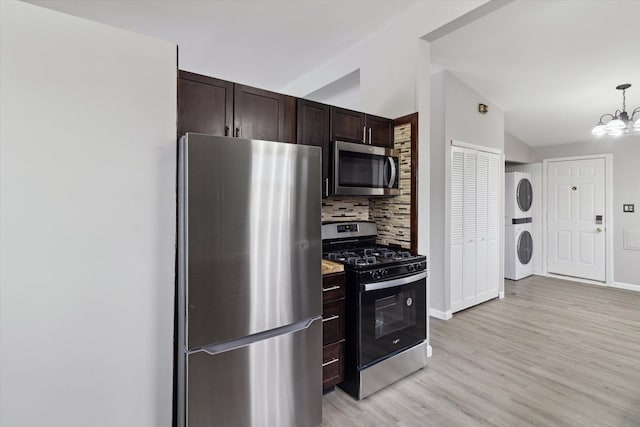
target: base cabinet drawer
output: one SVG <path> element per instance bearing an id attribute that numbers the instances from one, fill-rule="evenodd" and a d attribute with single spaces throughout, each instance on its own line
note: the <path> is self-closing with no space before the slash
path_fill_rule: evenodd
<path id="1" fill-rule="evenodd" d="M 327 274 L 323 276 L 323 303 L 346 297 L 345 296 L 345 272 L 339 272 L 337 273 Z"/>
<path id="2" fill-rule="evenodd" d="M 323 304 L 323 345 L 327 345 L 344 339 L 345 335 L 344 327 L 345 323 L 345 315 L 344 311 L 345 305 L 344 299 L 343 299 Z"/>
<path id="3" fill-rule="evenodd" d="M 322 364 L 323 368 L 323 389 L 331 387 L 343 381 L 344 363 L 344 341 L 327 345 L 323 347 L 323 360 Z"/>

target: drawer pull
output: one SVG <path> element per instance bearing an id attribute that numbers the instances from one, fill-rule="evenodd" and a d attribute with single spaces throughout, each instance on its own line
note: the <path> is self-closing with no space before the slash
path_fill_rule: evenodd
<path id="1" fill-rule="evenodd" d="M 339 315 L 335 315 L 331 316 L 327 318 L 323 318 L 322 322 L 324 323 L 325 322 L 334 320 L 339 318 Z"/>
<path id="2" fill-rule="evenodd" d="M 323 288 L 323 292 L 324 292 L 340 289 L 341 286 L 339 285 L 335 285 L 337 286 L 333 286 L 328 288 Z"/>
<path id="3" fill-rule="evenodd" d="M 322 367 L 324 367 L 337 362 L 340 360 L 336 358 L 333 358 L 333 359 L 327 362 L 324 362 L 322 365 Z"/>

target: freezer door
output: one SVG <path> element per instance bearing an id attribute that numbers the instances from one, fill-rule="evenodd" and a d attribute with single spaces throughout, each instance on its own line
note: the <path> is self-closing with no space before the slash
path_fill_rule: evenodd
<path id="1" fill-rule="evenodd" d="M 184 192 L 184 228 L 186 236 L 184 256 L 187 312 L 187 348 L 191 350 L 214 343 L 231 340 L 301 321 L 321 314 L 321 149 L 317 147 L 193 134 L 188 134 L 183 143 L 184 163 L 181 168 Z"/>
<path id="2" fill-rule="evenodd" d="M 187 411 L 186 418 L 188 427 L 217 426 L 303 427 L 320 425 L 322 418 L 322 323 L 321 318 L 316 318 L 307 328 L 263 340 L 249 345 L 213 355 L 201 351 L 187 355 Z"/>

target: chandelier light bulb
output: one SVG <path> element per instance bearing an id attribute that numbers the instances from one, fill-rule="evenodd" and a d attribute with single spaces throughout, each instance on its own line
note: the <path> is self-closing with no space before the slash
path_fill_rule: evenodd
<path id="1" fill-rule="evenodd" d="M 592 135 L 601 136 L 599 135 L 604 135 L 607 131 L 605 125 L 601 123 L 599 123 L 593 128 L 592 133 Z"/>
<path id="2" fill-rule="evenodd" d="M 635 124 L 633 126 L 633 130 L 636 132 L 640 132 L 640 116 L 637 120 L 636 118 Z"/>
<path id="3" fill-rule="evenodd" d="M 626 124 L 621 120 L 617 118 L 614 119 L 610 121 L 609 121 L 605 127 L 607 131 L 611 132 L 612 131 L 620 130 L 621 131 L 625 129 L 626 128 Z"/>

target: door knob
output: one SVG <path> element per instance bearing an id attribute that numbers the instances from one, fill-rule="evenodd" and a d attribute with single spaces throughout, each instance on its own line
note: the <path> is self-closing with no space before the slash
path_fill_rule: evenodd
<path id="1" fill-rule="evenodd" d="M 596 229 L 596 232 L 600 233 L 600 232 L 604 231 L 604 229 L 599 227 Z"/>

